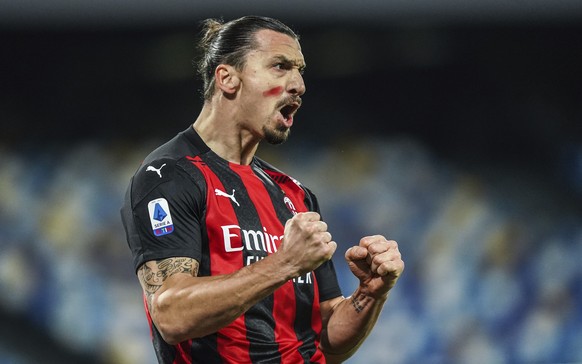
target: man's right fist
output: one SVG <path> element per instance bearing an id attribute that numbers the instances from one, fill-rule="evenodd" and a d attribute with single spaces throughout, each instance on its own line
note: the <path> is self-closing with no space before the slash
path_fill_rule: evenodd
<path id="1" fill-rule="evenodd" d="M 311 271 L 318 267 L 323 263 L 331 258 L 337 247 L 337 243 L 332 240 L 332 236 L 327 230 L 327 224 L 321 220 L 320 214 L 314 212 L 303 212 L 296 215 L 287 221 L 285 225 L 283 242 L 280 248 L 280 252 L 286 255 L 286 260 L 291 264 L 295 266 L 297 270 L 297 276 Z"/>

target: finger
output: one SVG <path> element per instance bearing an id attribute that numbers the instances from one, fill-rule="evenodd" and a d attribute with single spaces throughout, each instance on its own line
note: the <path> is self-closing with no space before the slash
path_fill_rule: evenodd
<path id="1" fill-rule="evenodd" d="M 324 232 L 318 232 L 315 234 L 314 235 L 314 240 L 317 242 L 321 243 L 328 244 L 332 241 L 332 234 L 326 231 L 322 231 Z"/>
<path id="2" fill-rule="evenodd" d="M 312 233 L 326 232 L 328 228 L 328 224 L 322 221 L 310 221 L 305 224 L 305 228 Z"/>
<path id="3" fill-rule="evenodd" d="M 398 244 L 393 240 L 380 240 L 382 241 L 377 241 L 370 244 L 367 248 L 368 251 L 371 256 L 374 257 L 379 254 L 382 254 L 388 252 L 393 252 L 399 256 L 400 252 L 398 250 Z"/>
<path id="4" fill-rule="evenodd" d="M 400 259 L 394 260 L 387 261 L 378 266 L 375 272 L 380 276 L 388 276 L 390 275 L 396 278 L 400 276 L 404 269 L 404 262 Z"/>
<path id="5" fill-rule="evenodd" d="M 386 241 L 386 239 L 384 236 L 380 235 L 374 235 L 372 236 L 368 236 L 361 238 L 359 245 L 360 246 L 366 248 L 372 244 L 377 242 Z"/>
<path id="6" fill-rule="evenodd" d="M 345 259 L 348 261 L 364 260 L 368 256 L 368 252 L 367 249 L 360 246 L 353 246 L 346 251 L 345 255 Z"/>
<path id="7" fill-rule="evenodd" d="M 326 258 L 327 256 L 327 260 L 331 259 L 337 248 L 337 243 L 334 241 L 330 241 L 326 246 L 327 251 Z"/>
<path id="8" fill-rule="evenodd" d="M 324 237 L 324 241 L 329 244 L 331 242 L 332 242 L 333 237 L 332 237 L 331 233 L 330 233 L 326 231 L 324 232 L 323 233 Z"/>
<path id="9" fill-rule="evenodd" d="M 321 217 L 319 213 L 311 211 L 307 212 L 305 212 L 299 213 L 294 216 L 300 219 L 304 219 L 307 221 L 320 221 L 321 219 Z"/>
<path id="10" fill-rule="evenodd" d="M 328 231 L 328 224 L 326 222 L 322 221 L 318 221 L 315 223 L 319 231 L 326 232 Z"/>
<path id="11" fill-rule="evenodd" d="M 366 263 L 369 264 L 367 265 L 371 267 L 372 265 L 372 255 L 370 255 L 369 252 L 366 256 Z"/>
<path id="12" fill-rule="evenodd" d="M 367 246 L 368 253 L 373 256 L 383 253 L 389 250 L 391 246 L 391 245 L 384 241 L 379 241 L 381 242 L 374 242 Z"/>
<path id="13" fill-rule="evenodd" d="M 320 216 L 318 213 L 314 212 L 303 212 L 296 215 L 295 215 L 286 221 L 285 225 L 285 229 L 286 228 L 293 225 L 296 226 L 305 226 L 306 222 L 308 224 L 314 222 L 319 222 L 320 220 Z"/>
<path id="14" fill-rule="evenodd" d="M 389 250 L 389 251 L 379 254 L 372 256 L 370 267 L 371 271 L 380 275 L 385 275 L 389 273 L 395 269 L 398 269 L 403 263 L 400 252 L 397 250 Z"/>

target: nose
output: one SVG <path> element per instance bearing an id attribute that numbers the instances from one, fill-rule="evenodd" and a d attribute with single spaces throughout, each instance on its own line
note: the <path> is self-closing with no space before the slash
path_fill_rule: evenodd
<path id="1" fill-rule="evenodd" d="M 303 78 L 301 74 L 298 69 L 293 69 L 288 85 L 287 90 L 289 93 L 295 95 L 300 96 L 304 94 L 306 90 L 306 87 Z"/>

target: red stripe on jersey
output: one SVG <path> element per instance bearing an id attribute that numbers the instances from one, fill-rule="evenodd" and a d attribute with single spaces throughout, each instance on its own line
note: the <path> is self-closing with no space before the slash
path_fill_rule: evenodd
<path id="1" fill-rule="evenodd" d="M 176 350 L 176 356 L 174 360 L 173 364 L 188 364 L 192 363 L 192 362 L 191 352 L 192 340 L 186 340 L 188 341 L 184 341 L 179 344 L 175 346 Z"/>
<path id="2" fill-rule="evenodd" d="M 304 360 L 297 349 L 301 346 L 302 342 L 298 341 L 294 329 L 294 324 L 296 316 L 296 302 L 293 283 L 289 281 L 273 293 L 274 298 L 273 309 L 273 316 L 277 324 L 275 328 L 275 334 L 276 340 L 279 344 L 279 351 L 281 355 L 281 363 L 302 363 Z"/>
<path id="3" fill-rule="evenodd" d="M 293 179 L 286 175 L 275 171 L 266 171 L 273 180 L 276 181 L 287 197 L 291 199 L 297 212 L 302 212 L 309 211 L 305 203 L 306 194 L 305 190 L 298 185 Z M 319 333 L 321 332 L 322 327 L 319 297 L 319 291 L 316 277 L 313 273 L 314 296 L 313 300 L 311 326 L 314 332 Z M 325 363 L 325 359 L 322 352 L 318 349 L 310 360 L 315 363 L 319 362 Z M 320 338 L 319 334 L 315 341 L 315 348 L 319 347 Z"/>
<path id="4" fill-rule="evenodd" d="M 153 340 L 154 333 L 153 335 L 153 321 L 150 314 L 147 302 L 147 299 L 145 294 L 143 294 L 143 301 L 146 315 L 146 319 L 147 318 L 150 330 L 150 336 Z"/>
<path id="5" fill-rule="evenodd" d="M 300 363 L 304 361 L 297 349 L 301 346 L 302 342 L 298 341 L 294 329 L 294 325 L 296 314 L 296 300 L 293 282 L 289 281 L 273 292 L 273 307 L 272 314 L 276 325 L 274 329 L 275 339 L 278 344 L 282 363 Z M 271 232 L 278 236 L 282 236 L 284 231 L 284 227 L 277 217 L 271 198 L 262 181 L 254 173 L 251 167 L 231 164 L 231 169 L 239 175 L 245 186 L 251 200 L 256 209 L 261 219 L 261 224 Z M 279 249 L 280 241 L 272 241 L 275 246 Z"/>
<path id="6" fill-rule="evenodd" d="M 210 255 L 210 270 L 212 276 L 232 273 L 243 268 L 242 243 L 241 237 L 232 235 L 227 248 L 232 250 L 228 252 L 224 238 L 224 234 L 230 234 L 229 230 L 220 225 L 220 221 L 238 221 L 229 198 L 217 195 L 216 189 L 228 193 L 217 175 L 198 156 L 190 159 L 200 169 L 205 176 L 207 184 L 207 199 L 206 222 Z M 217 347 L 218 351 L 226 363 L 246 364 L 251 362 L 249 355 L 249 345 L 246 335 L 244 315 L 240 315 L 233 323 L 217 331 Z"/>

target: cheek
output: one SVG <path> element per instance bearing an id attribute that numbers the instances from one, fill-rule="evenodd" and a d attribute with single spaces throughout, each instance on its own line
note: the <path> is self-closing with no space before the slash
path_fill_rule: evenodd
<path id="1" fill-rule="evenodd" d="M 281 95 L 283 91 L 283 87 L 282 86 L 278 86 L 263 92 L 263 96 L 266 97 L 272 97 Z"/>

